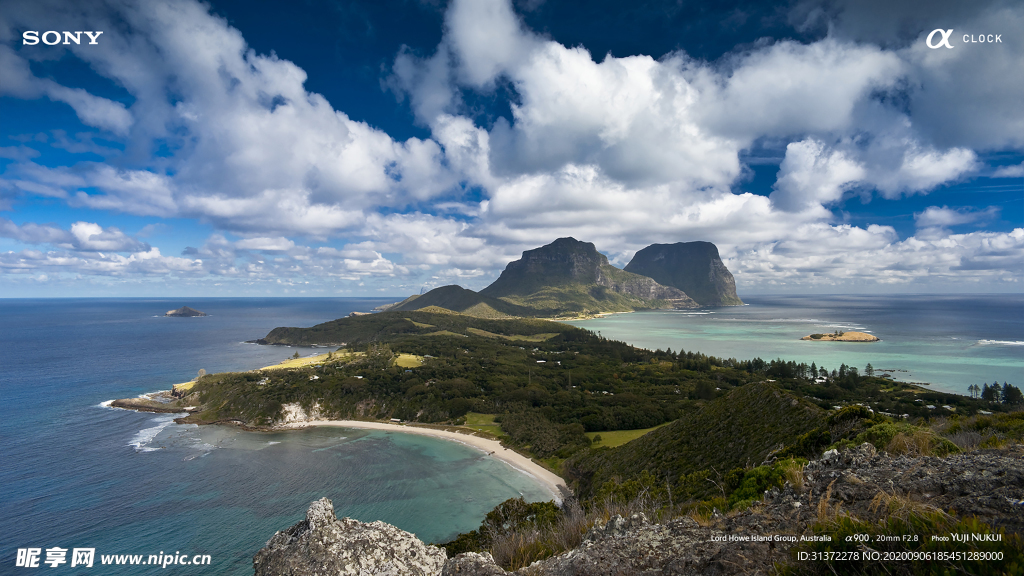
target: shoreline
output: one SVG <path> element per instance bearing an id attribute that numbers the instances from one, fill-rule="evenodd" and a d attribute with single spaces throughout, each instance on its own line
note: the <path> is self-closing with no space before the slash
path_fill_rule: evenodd
<path id="1" fill-rule="evenodd" d="M 274 426 L 272 430 L 300 429 L 315 426 L 327 426 L 375 430 L 424 435 L 461 443 L 481 451 L 490 456 L 535 479 L 552 495 L 556 502 L 560 504 L 569 492 L 564 479 L 525 456 L 503 446 L 499 441 L 479 436 L 469 432 L 464 434 L 445 430 L 381 422 L 346 420 L 310 420 L 302 422 L 296 422 Z"/>

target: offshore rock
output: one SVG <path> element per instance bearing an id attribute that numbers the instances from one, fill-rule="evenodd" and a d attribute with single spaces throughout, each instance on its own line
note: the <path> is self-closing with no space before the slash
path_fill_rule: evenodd
<path id="1" fill-rule="evenodd" d="M 165 316 L 170 317 L 202 317 L 208 315 L 204 312 L 186 306 L 175 310 L 166 311 Z"/>
<path id="2" fill-rule="evenodd" d="M 440 572 L 446 559 L 446 553 L 442 549 L 424 544 L 412 534 L 380 521 L 365 523 L 348 518 L 337 519 L 331 501 L 325 497 L 311 504 L 304 520 L 284 531 L 277 532 L 253 558 L 255 576 L 312 576 L 316 575 L 361 576 L 435 576 Z"/>

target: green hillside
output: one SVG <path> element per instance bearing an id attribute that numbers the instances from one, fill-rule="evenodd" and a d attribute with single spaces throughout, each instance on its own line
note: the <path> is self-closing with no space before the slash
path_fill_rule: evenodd
<path id="1" fill-rule="evenodd" d="M 537 314 L 534 310 L 497 299 L 488 297 L 456 285 L 450 285 L 434 289 L 424 294 L 405 300 L 388 309 L 388 311 L 402 311 L 417 310 L 431 306 L 435 306 L 473 316 L 484 318 L 505 318 L 517 316 L 533 316 Z"/>
<path id="2" fill-rule="evenodd" d="M 281 327 L 273 329 L 266 337 L 257 341 L 261 344 L 294 345 L 306 346 L 311 345 L 338 346 L 390 340 L 402 336 L 427 335 L 438 332 L 446 332 L 465 335 L 470 327 L 490 333 L 506 336 L 526 336 L 577 331 L 579 329 L 563 324 L 534 319 L 488 319 L 458 313 L 435 307 L 428 310 L 401 311 L 391 310 L 375 314 L 342 318 L 307 328 Z"/>
<path id="3" fill-rule="evenodd" d="M 769 383 L 761 382 L 738 387 L 704 406 L 699 410 L 617 448 L 585 451 L 566 461 L 564 467 L 568 481 L 575 483 L 577 494 L 586 498 L 606 482 L 615 479 L 625 480 L 636 477 L 646 470 L 677 483 L 681 477 L 698 471 L 714 469 L 724 474 L 733 468 L 760 464 L 769 453 L 783 445 L 791 445 L 801 436 L 824 423 L 825 412 L 818 407 L 794 396 Z"/>

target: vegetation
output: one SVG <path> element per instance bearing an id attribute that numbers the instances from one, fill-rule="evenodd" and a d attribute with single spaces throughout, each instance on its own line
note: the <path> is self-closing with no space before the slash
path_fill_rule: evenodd
<path id="1" fill-rule="evenodd" d="M 611 448 L 625 444 L 642 436 L 664 425 L 663 424 L 652 428 L 629 430 L 620 430 L 606 431 L 601 433 L 593 432 L 586 433 L 595 447 L 598 445 Z"/>
<path id="2" fill-rule="evenodd" d="M 290 343 L 347 342 L 345 348 L 284 369 L 202 375 L 181 402 L 202 407 L 186 421 L 239 420 L 251 425 L 268 425 L 281 418 L 283 404 L 297 403 L 331 417 L 459 424 L 499 436 L 508 445 L 558 467 L 577 495 L 559 508 L 550 503 L 505 502 L 479 528 L 446 545 L 449 550 L 490 550 L 505 568 L 515 568 L 577 545 L 589 528 L 614 513 L 644 511 L 652 520 L 686 514 L 699 519 L 752 506 L 768 489 L 800 481 L 802 464 L 827 449 L 868 442 L 895 453 L 942 455 L 1024 439 L 1024 413 L 1015 411 L 1013 387 L 999 386 L 999 396 L 965 397 L 898 382 L 879 372 L 842 365 L 835 369 L 778 360 L 716 358 L 693 352 L 643 350 L 567 325 L 531 319 L 493 320 L 432 308 L 345 318 L 309 329 L 277 328 L 266 339 Z M 838 524 L 821 524 L 820 530 L 846 529 Z"/>
<path id="3" fill-rule="evenodd" d="M 531 316 L 535 314 L 532 310 L 494 298 L 488 297 L 456 285 L 451 285 L 434 289 L 424 294 L 413 297 L 399 303 L 388 311 L 411 311 L 433 306 L 466 314 L 471 316 L 494 319 L 507 318 L 515 316 Z"/>

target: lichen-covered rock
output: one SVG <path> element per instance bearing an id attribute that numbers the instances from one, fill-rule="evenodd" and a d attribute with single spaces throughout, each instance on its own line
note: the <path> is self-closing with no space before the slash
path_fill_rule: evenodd
<path id="1" fill-rule="evenodd" d="M 460 554 L 446 561 L 440 576 L 504 576 L 508 573 L 494 562 L 493 558 L 490 553 L 481 553 L 470 552 Z"/>
<path id="2" fill-rule="evenodd" d="M 331 501 L 323 497 L 311 505 L 304 520 L 284 531 L 277 532 L 253 558 L 255 576 L 386 576 L 436 576 L 441 570 L 446 559 L 444 549 L 426 545 L 412 534 L 380 521 L 365 523 L 348 518 L 337 519 Z"/>
<path id="3" fill-rule="evenodd" d="M 520 576 L 612 576 L 771 575 L 775 565 L 791 560 L 790 549 L 801 535 L 809 535 L 823 500 L 840 513 L 871 521 L 884 512 L 871 504 L 880 493 L 961 515 L 977 515 L 985 522 L 1018 534 L 1024 530 L 1024 447 L 1018 445 L 996 450 L 983 450 L 941 458 L 890 456 L 867 444 L 847 450 L 830 452 L 805 467 L 801 485 L 770 489 L 762 500 L 745 510 L 713 515 L 700 523 L 690 518 L 679 518 L 663 524 L 651 524 L 643 514 L 612 517 L 607 523 L 590 528 L 580 546 L 514 572 Z M 336 520 L 330 501 L 323 499 L 310 506 L 306 520 L 277 535 L 253 558 L 257 575 L 407 574 L 453 576 L 505 576 L 510 574 L 496 564 L 490 554 L 464 553 L 446 561 L 443 550 L 423 544 L 412 535 L 381 522 L 365 524 L 350 519 Z"/>

